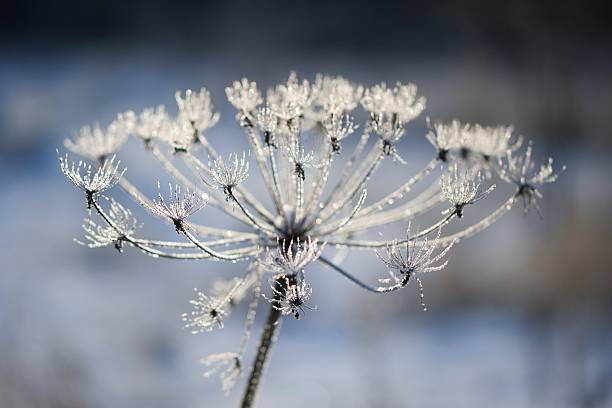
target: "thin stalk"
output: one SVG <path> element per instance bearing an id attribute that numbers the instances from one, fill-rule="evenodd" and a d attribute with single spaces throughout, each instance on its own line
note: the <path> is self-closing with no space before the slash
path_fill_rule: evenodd
<path id="1" fill-rule="evenodd" d="M 257 391 L 261 382 L 264 369 L 272 346 L 279 331 L 281 324 L 281 312 L 275 308 L 271 303 L 268 314 L 264 327 L 253 365 L 242 400 L 241 407 L 246 408 L 252 407 L 254 403 Z M 278 294 L 274 295 L 275 299 L 281 296 Z M 281 284 L 278 288 L 285 288 Z"/>

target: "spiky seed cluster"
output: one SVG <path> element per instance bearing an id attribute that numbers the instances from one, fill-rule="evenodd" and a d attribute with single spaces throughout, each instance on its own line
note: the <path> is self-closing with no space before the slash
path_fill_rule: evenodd
<path id="1" fill-rule="evenodd" d="M 475 158 L 483 159 L 485 163 L 491 165 L 490 160 L 496 160 L 506 155 L 507 151 L 514 152 L 522 146 L 523 138 L 513 134 L 514 126 L 483 126 L 476 124 L 463 123 L 457 120 L 447 123 L 437 122 L 432 125 L 428 120 L 430 130 L 426 135 L 431 144 L 437 149 L 442 160 L 446 162 L 449 152 L 462 159 Z"/>
<path id="2" fill-rule="evenodd" d="M 91 217 L 86 218 L 82 227 L 85 233 L 85 243 L 78 241 L 77 242 L 90 248 L 104 247 L 112 244 L 119 252 L 123 252 L 123 244 L 125 239 L 133 235 L 139 227 L 137 220 L 133 217 L 132 212 L 110 197 L 109 219 L 113 222 L 113 226 L 106 224 L 99 224 L 93 221 Z"/>
<path id="3" fill-rule="evenodd" d="M 227 313 L 226 306 L 227 304 L 223 298 L 215 297 L 211 297 L 202 292 L 195 289 L 197 297 L 189 302 L 193 306 L 193 310 L 188 313 L 183 313 L 181 316 L 186 328 L 191 329 L 193 334 L 212 331 L 215 328 L 223 328 L 224 324 L 223 320 Z"/>
<path id="4" fill-rule="evenodd" d="M 201 359 L 201 363 L 211 368 L 202 375 L 206 378 L 208 378 L 219 373 L 220 375 L 223 391 L 227 396 L 233 388 L 236 382 L 242 373 L 242 362 L 241 357 L 238 353 L 232 352 L 224 352 L 210 355 L 205 358 Z"/>
<path id="5" fill-rule="evenodd" d="M 279 119 L 267 102 L 266 105 L 258 109 L 257 114 L 257 125 L 260 130 L 264 135 L 264 142 L 266 146 L 272 145 L 271 135 L 275 132 L 277 128 L 279 123 Z"/>
<path id="6" fill-rule="evenodd" d="M 170 122 L 170 118 L 163 105 L 161 105 L 155 108 L 146 108 L 139 114 L 134 127 L 134 135 L 142 139 L 147 145 L 154 139 L 162 139 L 167 123 Z"/>
<path id="7" fill-rule="evenodd" d="M 127 112 L 118 115 L 116 119 L 109 124 L 106 129 L 102 129 L 97 122 L 92 126 L 83 126 L 73 140 L 65 139 L 64 146 L 74 153 L 88 158 L 92 160 L 101 161 L 112 155 L 120 148 L 134 128 L 135 124 L 135 118 L 133 112 Z"/>
<path id="8" fill-rule="evenodd" d="M 244 356 L 259 301 L 261 281 L 272 280 L 268 298 L 273 308 L 285 315 L 300 316 L 312 294 L 312 286 L 304 279 L 306 269 L 313 263 L 321 263 L 372 293 L 384 293 L 403 288 L 414 275 L 420 286 L 419 273 L 442 269 L 447 263 L 442 260 L 454 243 L 485 229 L 509 211 L 521 196 L 527 208 L 542 196 L 538 188 L 557 179 L 551 160 L 537 169 L 533 163 L 531 144 L 523 152 L 520 137 L 515 137 L 511 126 L 488 127 L 457 122 L 431 124 L 427 137 L 434 147 L 433 157 L 422 169 L 372 203 L 367 202 L 367 185 L 376 182 L 379 191 L 392 181 L 375 177 L 384 160 L 403 162 L 398 147 L 409 123 L 425 109 L 425 98 L 418 95 L 416 85 L 398 83 L 392 88 L 383 83 L 367 88 L 340 77 L 318 75 L 313 83 L 292 72 L 287 80 L 266 90 L 266 104 L 256 83 L 244 78 L 225 89 L 229 101 L 237 110 L 237 119 L 247 138 L 263 190 L 253 194 L 243 183 L 249 175 L 249 156 L 234 154 L 224 161 L 206 136 L 219 119 L 206 89 L 175 94 L 179 114 L 169 115 L 163 106 L 122 114 L 106 128 L 85 128 L 75 140 L 66 142 L 68 149 L 99 162 L 97 166 L 60 159 L 60 169 L 70 181 L 85 192 L 88 205 L 103 222 L 85 222 L 86 239 L 91 247 L 125 242 L 151 256 L 185 260 L 250 261 L 245 276 L 215 290 L 210 297 L 199 291 L 194 311 L 183 316 L 188 327 L 197 333 L 221 326 L 230 307 L 251 292 L 244 337 L 238 352 L 219 354 L 208 362 L 221 365 L 225 390 L 230 388 L 239 374 L 237 362 Z M 168 199 L 150 200 L 123 176 L 120 184 L 132 199 L 171 224 L 188 242 L 179 242 L 137 238 L 135 224 L 126 208 L 113 201 L 99 202 L 100 193 L 117 184 L 123 173 L 111 157 L 130 134 L 144 141 L 147 149 L 175 181 Z M 324 255 L 324 250 L 342 249 L 387 250 L 387 255 L 377 254 L 391 271 L 384 287 L 371 286 L 343 269 L 335 259 Z M 442 228 L 451 222 L 462 223 L 463 208 L 487 197 L 493 188 L 482 189 L 483 181 L 496 178 L 517 189 L 489 215 L 473 210 L 480 220 L 442 237 Z M 441 219 L 404 240 L 361 240 L 358 235 L 375 231 L 388 224 L 409 222 L 426 213 L 438 214 L 446 200 L 452 204 Z M 211 209 L 244 226 L 235 230 L 195 224 L 186 220 L 205 205 L 207 196 Z M 358 127 L 351 112 L 360 105 L 369 115 L 350 153 L 340 149 Z M 415 186 L 439 170 L 438 181 L 414 194 Z M 260 201 L 263 191 L 269 195 L 269 201 Z M 210 158 L 206 164 L 199 155 Z"/>
<path id="9" fill-rule="evenodd" d="M 350 115 L 343 115 L 341 116 L 334 114 L 324 119 L 322 123 L 324 134 L 331 144 L 332 149 L 335 153 L 339 153 L 341 149 L 340 142 L 352 134 L 359 126 L 354 124 L 354 120 Z"/>
<path id="10" fill-rule="evenodd" d="M 246 78 L 243 78 L 239 81 L 234 81 L 231 87 L 226 87 L 225 91 L 228 101 L 238 110 L 247 113 L 254 111 L 263 101 L 260 93 L 255 82 L 250 81 Z"/>
<path id="11" fill-rule="evenodd" d="M 550 158 L 536 170 L 536 165 L 532 158 L 533 152 L 531 142 L 524 153 L 515 153 L 514 151 L 508 150 L 505 157 L 499 159 L 500 169 L 500 177 L 507 182 L 515 184 L 518 188 L 517 195 L 522 197 L 525 211 L 528 211 L 529 207 L 534 206 L 539 214 L 540 210 L 536 199 L 544 198 L 538 188 L 545 184 L 552 183 L 558 179 L 559 174 L 565 170 L 565 166 L 562 167 L 560 172 L 555 173 L 553 166 L 553 159 Z"/>
<path id="12" fill-rule="evenodd" d="M 480 172 L 469 168 L 462 164 L 456 162 L 449 167 L 440 180 L 440 185 L 442 192 L 449 203 L 454 207 L 452 211 L 455 211 L 457 217 L 461 218 L 463 214 L 463 207 L 473 204 L 485 198 L 497 187 L 494 184 L 484 191 L 482 188 L 484 178 Z"/>
<path id="13" fill-rule="evenodd" d="M 402 164 L 407 164 L 397 152 L 396 144 L 404 134 L 404 126 L 402 122 L 395 122 L 390 119 L 381 121 L 376 120 L 371 123 L 372 129 L 379 137 L 384 155 L 392 157 L 394 161 L 396 161 Z"/>
<path id="14" fill-rule="evenodd" d="M 283 315 L 293 315 L 295 319 L 300 320 L 300 313 L 303 313 L 305 309 L 313 310 L 313 308 L 307 305 L 312 295 L 312 286 L 302 278 L 294 275 L 284 275 L 273 280 L 271 286 L 273 294 L 273 298 L 267 298 L 270 304 Z"/>
<path id="15" fill-rule="evenodd" d="M 365 110 L 376 116 L 385 115 L 394 121 L 408 122 L 419 116 L 425 107 L 426 99 L 421 96 L 417 96 L 417 86 L 411 83 L 407 84 L 403 84 L 398 81 L 394 87 L 390 88 L 384 82 L 365 90 L 361 103 Z"/>
<path id="16" fill-rule="evenodd" d="M 88 208 L 90 208 L 93 202 L 94 196 L 111 188 L 118 183 L 123 174 L 127 169 L 119 170 L 120 161 L 114 164 L 115 156 L 111 157 L 110 160 L 105 160 L 101 166 L 95 167 L 88 163 L 82 161 L 74 162 L 69 162 L 67 153 L 64 157 L 59 156 L 60 166 L 61 171 L 68 179 L 74 185 L 85 192 L 87 200 Z"/>
<path id="17" fill-rule="evenodd" d="M 171 222 L 174 226 L 177 233 L 190 228 L 188 223 L 186 222 L 187 218 L 199 211 L 207 205 L 207 201 L 204 196 L 188 189 L 182 190 L 180 185 L 176 184 L 173 186 L 169 183 L 169 197 L 166 201 L 160 191 L 158 193 L 158 200 L 154 201 L 150 209 L 152 213 Z M 161 190 L 161 186 L 158 181 L 158 190 Z"/>
<path id="18" fill-rule="evenodd" d="M 233 189 L 248 178 L 249 172 L 249 166 L 248 157 L 244 151 L 240 158 L 236 153 L 231 154 L 226 162 L 221 158 L 216 159 L 209 163 L 207 171 L 210 179 L 203 178 L 204 182 L 213 188 L 220 189 L 224 192 L 228 200 L 233 199 Z"/>
<path id="19" fill-rule="evenodd" d="M 262 262 L 264 268 L 277 274 L 283 274 L 296 275 L 302 273 L 307 265 L 312 263 L 318 259 L 326 244 L 319 245 L 317 240 L 309 237 L 302 241 L 298 238 L 294 240 L 279 239 L 275 248 L 267 248 L 265 257 Z"/>
<path id="20" fill-rule="evenodd" d="M 175 98 L 179 109 L 179 117 L 183 118 L 191 124 L 198 132 L 202 133 L 216 124 L 220 117 L 219 113 L 213 112 L 213 106 L 209 91 L 203 88 L 198 93 L 191 90 L 185 91 L 184 97 L 178 90 L 175 94 Z"/>
<path id="21" fill-rule="evenodd" d="M 442 270 L 447 266 L 449 260 L 441 261 L 454 245 L 455 241 L 445 244 L 440 244 L 439 239 L 441 234 L 442 228 L 438 228 L 437 236 L 430 242 L 427 237 L 418 242 L 413 242 L 413 237 L 410 233 L 411 226 L 409 222 L 406 232 L 406 239 L 402 242 L 395 240 L 385 248 L 385 255 L 380 251 L 375 251 L 378 257 L 388 269 L 390 277 L 378 280 L 388 286 L 382 287 L 378 290 L 385 291 L 389 291 L 406 286 L 409 283 L 410 279 L 418 274 Z M 439 246 L 439 251 L 435 253 Z"/>
<path id="22" fill-rule="evenodd" d="M 361 100 L 365 88 L 359 84 L 355 84 L 342 77 L 331 77 L 318 74 L 315 80 L 312 91 L 313 97 L 313 103 L 312 112 L 313 118 L 322 121 L 329 116 L 339 116 L 355 109 Z"/>
<path id="23" fill-rule="evenodd" d="M 292 72 L 289 77 L 286 83 L 277 85 L 275 88 L 268 90 L 267 99 L 270 104 L 271 108 L 279 118 L 285 121 L 289 121 L 303 115 L 306 107 L 312 102 L 311 95 L 311 88 L 308 80 L 304 79 L 300 82 L 295 72 Z"/>

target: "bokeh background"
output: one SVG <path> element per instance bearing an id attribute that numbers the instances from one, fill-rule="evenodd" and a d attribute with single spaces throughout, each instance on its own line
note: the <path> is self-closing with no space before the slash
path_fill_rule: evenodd
<path id="1" fill-rule="evenodd" d="M 490 229 L 455 249 L 449 268 L 424 280 L 429 312 L 421 312 L 415 287 L 383 298 L 370 295 L 325 270 L 311 271 L 318 311 L 284 325 L 259 398 L 259 406 L 328 407 L 612 407 L 612 394 L 611 155 L 612 38 L 610 1 L 423 2 L 289 1 L 177 2 L 162 4 L 149 1 L 24 1 L 4 6 L 0 27 L 0 215 L 0 408 L 152 407 L 235 407 L 241 393 L 242 381 L 232 395 L 224 398 L 217 380 L 203 380 L 199 357 L 237 347 L 243 323 L 242 311 L 233 314 L 224 331 L 194 337 L 181 327 L 179 315 L 188 309 L 193 287 L 205 288 L 216 278 L 240 273 L 238 267 L 154 260 L 130 250 L 120 256 L 112 249 L 89 250 L 75 244 L 85 212 L 81 196 L 60 175 L 55 150 L 81 126 L 97 120 L 106 124 L 117 112 L 164 103 L 172 107 L 174 90 L 207 86 L 223 119 L 209 136 L 226 150 L 243 149 L 245 143 L 222 89 L 244 75 L 266 87 L 284 79 L 292 68 L 308 78 L 319 72 L 338 74 L 369 85 L 382 81 L 413 81 L 428 100 L 427 113 L 412 124 L 400 148 L 412 171 L 432 155 L 424 139 L 426 115 L 439 120 L 459 119 L 486 124 L 514 124 L 518 133 L 534 140 L 540 160 L 550 155 L 568 168 L 557 183 L 544 189 L 543 219 L 515 210 Z M 137 145 L 127 144 L 124 157 L 135 183 L 152 192 L 160 169 L 140 157 Z M 364 252 L 346 262 L 347 267 L 373 279 L 383 271 L 372 255 Z M 169 235 L 167 225 L 145 216 L 152 232 Z M 403 178 L 397 167 L 388 167 L 386 179 Z"/>

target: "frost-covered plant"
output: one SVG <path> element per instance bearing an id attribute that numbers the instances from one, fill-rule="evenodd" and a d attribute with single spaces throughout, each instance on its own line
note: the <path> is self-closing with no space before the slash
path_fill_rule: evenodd
<path id="1" fill-rule="evenodd" d="M 522 138 L 514 136 L 512 126 L 489 127 L 452 122 L 430 124 L 427 138 L 434 147 L 433 157 L 421 170 L 376 200 L 367 201 L 367 186 L 385 161 L 404 172 L 398 146 L 405 137 L 407 126 L 424 111 L 425 101 L 414 84 L 375 85 L 367 89 L 344 78 L 318 75 L 313 83 L 292 73 L 288 80 L 267 90 L 265 100 L 256 83 L 244 78 L 225 89 L 228 100 L 237 110 L 236 118 L 250 144 L 249 153 L 231 154 L 226 160 L 211 146 L 209 132 L 219 119 L 207 90 L 176 92 L 178 113 L 173 117 L 164 106 L 120 114 L 106 129 L 86 127 L 65 147 L 94 162 L 69 162 L 68 156 L 59 156 L 61 170 L 74 185 L 85 192 L 88 215 L 84 224 L 85 240 L 90 248 L 113 245 L 120 250 L 132 246 L 150 256 L 174 259 L 227 261 L 244 265 L 244 275 L 216 283 L 211 289 L 197 292 L 192 311 L 182 315 L 186 327 L 197 333 L 220 329 L 233 307 L 251 294 L 242 341 L 236 351 L 224 351 L 202 360 L 210 369 L 205 376 L 220 372 L 224 392 L 229 392 L 242 373 L 246 351 L 259 302 L 263 298 L 269 302 L 269 311 L 244 393 L 242 406 L 252 406 L 270 348 L 285 316 L 302 317 L 317 289 L 309 282 L 310 265 L 320 263 L 371 293 L 382 294 L 400 290 L 416 279 L 423 297 L 421 275 L 446 268 L 448 252 L 457 242 L 487 228 L 522 199 L 526 210 L 541 197 L 540 187 L 557 179 L 550 160 L 537 170 L 532 158 L 532 147 L 521 150 Z M 168 195 L 152 200 L 130 183 L 113 157 L 129 135 L 142 140 L 147 151 L 159 161 L 164 171 L 174 179 Z M 139 225 L 128 208 L 103 194 L 117 184 L 147 211 L 169 223 L 184 240 L 170 241 L 138 238 Z M 338 254 L 355 249 L 374 251 L 388 270 L 388 276 L 371 285 L 341 267 Z M 492 213 L 482 213 L 477 202 L 489 199 L 494 180 L 514 186 L 514 192 Z M 393 223 L 409 225 L 405 238 L 369 240 L 358 236 Z M 204 212 L 220 214 L 243 225 L 238 229 L 216 228 L 200 224 L 193 218 Z M 410 228 L 422 214 L 437 214 L 438 220 L 412 234 Z M 264 191 L 253 192 L 245 187 L 253 166 Z M 359 105 L 368 113 L 364 124 L 358 126 L 355 119 Z M 408 201 L 408 195 L 420 181 L 429 185 Z M 442 233 L 449 223 L 459 224 L 457 233 Z M 363 129 L 348 153 L 351 138 L 358 128 Z M 267 294 L 261 294 L 261 281 L 270 283 Z M 477 221 L 464 226 L 466 212 Z M 379 188 L 390 183 L 378 178 Z M 262 201 L 262 193 L 267 193 L 270 201 Z"/>

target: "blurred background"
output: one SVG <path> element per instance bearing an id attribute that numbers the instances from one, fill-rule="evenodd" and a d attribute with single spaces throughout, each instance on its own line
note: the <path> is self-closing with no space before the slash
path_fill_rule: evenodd
<path id="1" fill-rule="evenodd" d="M 410 407 L 612 407 L 612 329 L 611 220 L 612 38 L 610 1 L 435 2 L 258 1 L 159 3 L 148 1 L 23 1 L 4 6 L 0 21 L 0 212 L 3 216 L 0 247 L 0 408 L 144 407 L 237 407 L 243 381 L 229 397 L 224 397 L 217 379 L 203 380 L 201 356 L 236 349 L 242 329 L 244 310 L 235 311 L 224 330 L 195 337 L 182 327 L 179 315 L 188 309 L 193 287 L 205 288 L 216 278 L 241 274 L 238 266 L 153 260 L 130 249 L 120 256 L 111 248 L 91 250 L 73 243 L 85 214 L 81 195 L 60 174 L 55 151 L 84 124 L 110 121 L 117 112 L 165 103 L 172 107 L 174 90 L 207 86 L 223 119 L 210 133 L 211 140 L 229 151 L 247 146 L 222 89 L 244 75 L 266 87 L 284 79 L 292 68 L 310 79 L 318 72 L 340 75 L 370 85 L 382 81 L 413 81 L 428 100 L 426 113 L 412 124 L 400 148 L 411 172 L 428 161 L 433 153 L 425 140 L 425 115 L 437 120 L 458 119 L 485 124 L 515 124 L 517 133 L 533 139 L 539 160 L 551 156 L 568 168 L 556 184 L 544 188 L 543 219 L 516 209 L 490 229 L 454 249 L 449 268 L 424 280 L 429 311 L 423 314 L 415 286 L 383 298 L 370 295 L 326 270 L 311 270 L 317 312 L 285 322 L 258 400 L 260 407 Z M 136 185 L 152 193 L 162 169 L 141 159 L 139 145 L 129 142 L 122 156 Z M 372 280 L 384 271 L 371 253 L 358 253 L 344 265 Z M 158 236 L 173 236 L 167 225 L 141 214 L 140 219 Z M 394 166 L 386 169 L 389 180 L 405 177 Z M 260 313 L 255 336 L 259 334 L 264 313 Z"/>

